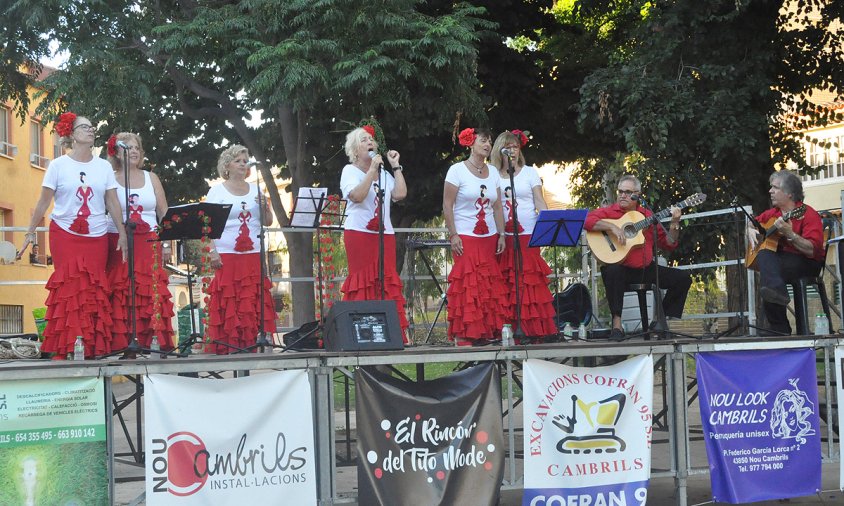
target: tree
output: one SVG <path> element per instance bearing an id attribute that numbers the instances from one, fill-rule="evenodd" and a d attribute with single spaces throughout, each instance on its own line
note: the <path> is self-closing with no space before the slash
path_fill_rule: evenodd
<path id="1" fill-rule="evenodd" d="M 625 43 L 617 46 L 606 66 L 591 73 L 580 88 L 579 121 L 583 129 L 614 141 L 617 156 L 583 166 L 581 174 L 591 184 L 580 193 L 588 203 L 595 204 L 609 168 L 638 172 L 653 203 L 663 207 L 696 190 L 708 193 L 711 207 L 728 207 L 732 201 L 750 202 L 757 211 L 768 206 L 768 177 L 774 168 L 791 161 L 807 172 L 801 145 L 802 133 L 808 127 L 844 121 L 844 116 L 818 107 L 810 101 L 813 90 L 822 89 L 842 94 L 841 49 L 844 45 L 841 2 L 751 0 L 740 2 L 721 0 L 607 3 L 590 0 L 572 2 L 573 14 L 593 21 L 620 7 L 629 13 L 639 13 L 640 21 L 625 26 Z M 685 241 L 676 256 L 682 259 L 723 257 L 736 259 L 740 253 L 729 227 L 715 227 L 696 233 L 694 241 Z M 737 290 L 730 290 L 730 308 L 737 308 Z M 736 271 L 729 278 L 730 286 L 738 286 Z"/>
<path id="2" fill-rule="evenodd" d="M 405 135 L 439 135 L 450 130 L 456 115 L 484 117 L 477 93 L 476 60 L 479 31 L 493 26 L 480 18 L 484 11 L 464 2 L 433 12 L 421 13 L 416 0 L 398 0 L 376 4 L 339 0 L 297 0 L 86 2 L 67 0 L 19 0 L 5 9 L 2 33 L 18 36 L 21 43 L 2 42 L 4 65 L 32 62 L 50 53 L 50 40 L 69 53 L 68 64 L 44 83 L 49 88 L 41 112 L 56 114 L 64 101 L 75 110 L 118 130 L 141 131 L 151 160 L 171 194 L 193 200 L 205 192 L 204 178 L 213 177 L 217 150 L 226 143 L 243 143 L 260 162 L 263 179 L 271 182 L 270 164 L 283 166 L 282 177 L 292 177 L 291 191 L 325 181 L 316 163 L 337 152 L 342 130 L 350 128 L 340 120 L 373 115 L 395 115 L 394 124 L 412 125 Z M 313 252 L 311 234 L 287 233 L 292 277 L 311 276 Z M 313 316 L 313 286 L 309 283 L 293 283 L 294 323 L 303 323 Z M 15 99 L 26 109 L 19 91 L 31 78 L 17 73 L 0 91 L 0 99 Z M 268 185 L 272 206 L 283 227 L 288 217 L 274 184 Z M 257 127 L 249 123 L 250 111 L 263 111 Z"/>

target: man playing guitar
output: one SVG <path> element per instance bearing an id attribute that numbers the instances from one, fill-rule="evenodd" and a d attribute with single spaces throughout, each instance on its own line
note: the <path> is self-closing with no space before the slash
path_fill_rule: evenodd
<path id="1" fill-rule="evenodd" d="M 761 286 L 760 291 L 765 313 L 771 328 L 778 333 L 791 334 L 791 328 L 787 318 L 786 309 L 789 299 L 786 285 L 795 282 L 802 276 L 816 276 L 823 267 L 825 254 L 822 221 L 817 211 L 802 202 L 804 195 L 801 179 L 793 173 L 786 170 L 781 170 L 773 173 L 769 178 L 770 186 L 769 192 L 773 207 L 756 218 L 759 223 L 767 223 L 773 220 L 772 224 L 779 236 L 775 249 L 765 249 L 758 252 L 755 263 L 759 270 Z M 747 229 L 747 239 L 751 250 L 757 247 L 760 237 L 759 232 L 751 222 Z M 783 220 L 783 215 L 792 213 L 801 206 L 805 208 L 801 212 L 803 218 L 794 218 L 789 221 Z"/>
<path id="2" fill-rule="evenodd" d="M 651 225 L 641 231 L 644 235 L 643 247 L 632 249 L 620 263 L 602 265 L 601 271 L 612 319 L 611 339 L 620 340 L 624 338 L 624 333 L 621 323 L 621 317 L 625 288 L 630 283 L 654 283 L 656 262 L 653 257 L 653 227 L 657 226 L 658 247 L 668 251 L 675 249 L 678 243 L 681 209 L 672 206 L 670 227 L 667 233 L 661 224 Z M 590 211 L 587 216 L 584 227 L 587 231 L 604 231 L 617 238 L 619 244 L 624 245 L 627 238 L 622 229 L 609 220 L 617 220 L 630 211 L 637 211 L 646 217 L 652 215 L 651 211 L 639 205 L 641 190 L 641 182 L 634 175 L 624 175 L 619 179 L 617 189 L 617 200 L 615 204 Z M 660 288 L 668 289 L 663 301 L 664 314 L 668 317 L 680 319 L 691 282 L 689 274 L 682 270 L 659 266 Z"/>

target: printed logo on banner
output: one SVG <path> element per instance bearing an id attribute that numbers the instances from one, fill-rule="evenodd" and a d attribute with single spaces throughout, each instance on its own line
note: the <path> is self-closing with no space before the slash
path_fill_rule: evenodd
<path id="1" fill-rule="evenodd" d="M 147 505 L 206 504 L 310 504 L 316 502 L 316 487 L 312 417 L 300 415 L 311 412 L 310 382 L 305 371 L 285 371 L 241 378 L 212 381 L 162 375 L 150 375 L 145 379 L 146 413 L 146 491 Z M 235 411 L 238 417 L 228 416 Z"/>
<path id="2" fill-rule="evenodd" d="M 560 504 L 644 504 L 647 494 L 647 482 L 650 471 L 650 459 L 653 375 L 651 357 L 638 357 L 613 366 L 593 368 L 578 368 L 537 360 L 526 360 L 525 365 L 524 397 L 525 451 L 525 490 L 522 504 L 533 506 Z"/>
<path id="3" fill-rule="evenodd" d="M 210 488 L 215 489 L 285 485 L 306 482 L 306 473 L 298 472 L 308 463 L 307 448 L 303 446 L 287 450 L 285 433 L 278 432 L 275 442 L 247 444 L 247 434 L 242 435 L 236 447 L 227 451 L 212 453 L 198 436 L 190 432 L 177 432 L 166 438 L 156 438 L 152 440 L 153 493 L 168 492 L 177 496 L 189 496 L 199 491 L 211 479 Z"/>
<path id="4" fill-rule="evenodd" d="M 488 471 L 493 470 L 494 462 L 500 459 L 494 454 L 500 450 L 490 439 L 488 430 L 478 429 L 478 423 L 472 423 L 467 427 L 462 427 L 462 421 L 455 425 L 441 426 L 435 417 L 423 418 L 421 414 L 417 414 L 413 417 L 405 417 L 395 425 L 388 419 L 383 419 L 380 425 L 385 441 L 392 440 L 398 449 L 390 448 L 382 449 L 380 453 L 375 450 L 367 451 L 366 457 L 374 477 L 380 479 L 387 473 L 423 472 L 427 474 L 427 482 L 432 483 L 435 479 L 441 481 L 445 479 L 447 471 L 453 471 L 462 468 L 481 467 Z M 447 445 L 445 452 L 437 452 L 432 449 Z M 463 449 L 468 445 L 468 450 Z"/>
<path id="5" fill-rule="evenodd" d="M 714 500 L 736 503 L 786 498 L 812 494 L 820 488 L 821 460 L 816 388 L 804 389 L 802 385 L 816 385 L 815 350 L 802 350 L 745 351 L 698 354 L 697 375 L 700 392 L 701 414 Z"/>

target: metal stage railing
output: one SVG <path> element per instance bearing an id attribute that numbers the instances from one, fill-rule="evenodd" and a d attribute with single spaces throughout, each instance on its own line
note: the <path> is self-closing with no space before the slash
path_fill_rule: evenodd
<path id="1" fill-rule="evenodd" d="M 318 494 L 322 505 L 350 503 L 355 500 L 355 482 L 337 479 L 340 467 L 354 465 L 357 459 L 352 450 L 355 434 L 349 400 L 353 394 L 353 369 L 360 366 L 395 366 L 401 364 L 417 364 L 417 372 L 432 364 L 453 363 L 457 366 L 479 362 L 497 361 L 503 374 L 502 413 L 507 444 L 505 478 L 501 489 L 520 489 L 522 485 L 522 428 L 520 406 L 521 364 L 526 358 L 559 361 L 591 361 L 640 354 L 653 354 L 656 363 L 664 359 L 664 373 L 655 376 L 654 412 L 665 409 L 664 421 L 654 426 L 657 435 L 654 439 L 651 478 L 673 478 L 675 505 L 686 506 L 688 478 L 708 473 L 696 397 L 692 393 L 695 379 L 688 370 L 698 352 L 811 348 L 818 350 L 819 363 L 820 414 L 824 430 L 823 463 L 828 466 L 840 461 L 835 444 L 837 426 L 834 393 L 834 347 L 844 343 L 842 336 L 812 338 L 799 337 L 754 339 L 649 341 L 620 343 L 574 342 L 562 344 L 511 347 L 412 347 L 400 352 L 340 353 L 318 352 L 257 354 L 222 356 L 199 355 L 184 359 L 152 360 L 104 360 L 84 362 L 15 361 L 0 364 L 0 381 L 48 378 L 79 377 L 104 377 L 107 399 L 113 399 L 113 415 L 107 431 L 110 460 L 109 473 L 118 487 L 143 478 L 142 417 L 143 393 L 140 380 L 145 374 L 211 374 L 216 377 L 249 375 L 271 370 L 304 369 L 308 371 L 313 389 Z M 335 411 L 335 392 L 339 384 L 344 393 L 338 397 L 346 409 Z M 112 381 L 122 375 L 132 378 L 132 384 L 119 386 Z M 132 449 L 126 455 L 116 451 L 117 447 Z M 665 395 L 660 395 L 660 381 L 664 386 Z M 667 498 L 661 498 L 658 503 L 665 504 Z"/>

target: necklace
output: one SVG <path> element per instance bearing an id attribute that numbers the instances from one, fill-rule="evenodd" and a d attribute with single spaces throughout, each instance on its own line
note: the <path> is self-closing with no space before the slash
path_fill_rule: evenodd
<path id="1" fill-rule="evenodd" d="M 476 170 L 479 175 L 482 173 L 483 169 L 483 167 L 480 167 L 474 164 L 471 160 L 467 158 L 466 161 L 472 167 Z"/>

